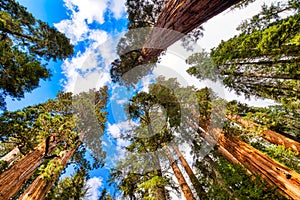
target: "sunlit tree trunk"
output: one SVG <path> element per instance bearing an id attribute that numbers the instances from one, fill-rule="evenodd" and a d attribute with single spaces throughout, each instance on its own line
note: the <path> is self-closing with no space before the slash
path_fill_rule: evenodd
<path id="1" fill-rule="evenodd" d="M 274 144 L 281 145 L 285 147 L 286 149 L 290 149 L 300 155 L 300 143 L 271 130 L 263 130 L 260 135 L 265 139 Z M 235 121 L 245 127 L 250 128 L 255 128 L 260 126 L 254 122 L 250 120 L 244 119 L 239 116 L 229 116 L 229 115 L 225 117 L 230 120 Z"/>
<path id="2" fill-rule="evenodd" d="M 243 142 L 236 138 L 231 138 L 220 135 L 218 143 L 226 149 L 233 155 L 250 171 L 255 174 L 260 174 L 269 184 L 278 186 L 284 194 L 290 198 L 295 199 L 300 199 L 300 175 L 287 167 L 284 166 L 275 161 L 264 154 L 260 152 L 251 146 Z"/>
<path id="3" fill-rule="evenodd" d="M 187 183 L 180 169 L 177 164 L 176 160 L 175 160 L 167 146 L 164 146 L 163 149 L 165 153 L 168 158 L 170 165 L 172 168 L 177 179 L 181 189 L 186 199 L 187 200 L 195 200 L 195 199 L 190 188 Z"/>
<path id="4" fill-rule="evenodd" d="M 206 193 L 205 192 L 201 186 L 200 182 L 199 181 L 195 175 L 191 168 L 182 154 L 177 146 L 173 143 L 172 142 L 172 147 L 175 151 L 184 168 L 188 175 L 195 189 L 197 194 L 200 199 L 207 199 Z"/>
<path id="5" fill-rule="evenodd" d="M 199 126 L 195 125 L 194 123 L 190 122 L 190 123 L 194 129 L 200 131 L 200 136 L 207 140 L 211 145 L 219 145 L 218 150 L 225 158 L 234 163 L 240 164 L 246 168 L 249 173 L 261 175 L 264 180 L 271 185 L 277 186 L 282 194 L 290 198 L 295 199 L 300 199 L 300 175 L 294 171 L 280 164 L 248 144 L 235 137 L 224 136 L 222 129 L 218 128 L 214 128 L 209 130 L 205 130 Z"/>
<path id="6" fill-rule="evenodd" d="M 14 163 L 21 158 L 21 154 L 18 147 L 17 146 L 15 147 L 8 153 L 0 159 L 0 161 L 2 161 L 6 162 L 8 167 L 9 167 Z"/>
<path id="7" fill-rule="evenodd" d="M 62 156 L 54 159 L 62 164 L 62 168 L 57 174 L 53 173 L 50 181 L 46 181 L 44 180 L 42 175 L 39 175 L 34 181 L 23 193 L 19 199 L 20 200 L 43 200 L 53 185 L 57 180 L 61 172 L 66 166 L 68 162 L 72 156 L 79 145 L 77 145 L 77 147 L 75 149 L 71 150 L 66 150 L 62 152 Z"/>
<path id="8" fill-rule="evenodd" d="M 146 42 L 142 51 L 144 60 L 149 61 L 153 58 L 158 56 L 164 50 L 178 40 L 185 34 L 190 32 L 211 18 L 222 12 L 231 6 L 237 3 L 242 0 L 200 0 L 169 0 L 162 11 L 158 18 L 156 24 L 155 22 L 154 28 L 159 28 L 159 29 L 154 29 Z M 166 31 L 161 29 L 160 28 L 167 29 L 171 31 Z"/>
<path id="9" fill-rule="evenodd" d="M 256 174 L 261 175 L 264 180 L 271 185 L 275 185 L 279 188 L 281 193 L 290 198 L 295 199 L 300 199 L 300 175 L 294 171 L 280 164 L 259 151 L 254 148 L 250 145 L 242 141 L 238 138 L 230 137 L 225 137 L 222 133 L 222 129 L 216 128 L 205 133 L 211 135 L 218 141 L 217 144 L 222 147 L 232 155 L 243 166 L 247 168 L 252 174 Z"/>
<path id="10" fill-rule="evenodd" d="M 0 199 L 3 200 L 7 200 L 14 196 L 22 187 L 25 182 L 31 177 L 38 168 L 45 160 L 44 153 L 45 153 L 46 143 L 44 140 L 43 142 L 38 145 L 34 150 L 26 155 L 19 161 L 10 168 L 3 172 L 0 176 Z M 48 153 L 51 153 L 52 151 L 56 146 L 56 140 L 50 140 L 49 148 L 48 149 Z"/>

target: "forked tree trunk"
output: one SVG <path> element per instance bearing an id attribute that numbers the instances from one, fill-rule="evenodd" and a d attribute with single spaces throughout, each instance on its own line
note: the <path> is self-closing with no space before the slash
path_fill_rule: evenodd
<path id="1" fill-rule="evenodd" d="M 265 139 L 274 144 L 281 145 L 288 149 L 292 150 L 294 152 L 298 153 L 299 156 L 300 154 L 300 143 L 282 135 L 278 133 L 271 130 L 264 130 L 261 132 L 261 136 Z M 233 116 L 228 115 L 226 118 L 233 121 L 237 121 L 236 122 L 244 127 L 251 128 L 256 128 L 260 126 L 254 122 L 250 120 L 244 119 L 239 116 Z"/>
<path id="2" fill-rule="evenodd" d="M 51 181 L 46 181 L 44 180 L 42 175 L 39 175 L 34 181 L 23 193 L 19 199 L 20 200 L 43 200 L 53 185 L 57 180 L 58 179 L 61 172 L 66 166 L 68 162 L 78 147 L 80 145 L 76 145 L 78 146 L 74 149 L 72 150 L 67 150 L 63 151 L 63 155 L 61 157 L 55 158 L 55 160 L 61 163 L 63 167 L 62 168 L 58 174 L 51 174 L 53 175 L 51 179 Z"/>
<path id="3" fill-rule="evenodd" d="M 175 151 L 184 168 L 188 175 L 194 187 L 199 198 L 204 200 L 207 199 L 206 193 L 201 186 L 201 185 L 199 181 L 195 175 L 191 168 L 182 154 L 177 146 L 173 143 L 172 142 L 172 147 Z"/>
<path id="4" fill-rule="evenodd" d="M 164 146 L 163 149 L 165 153 L 168 158 L 171 167 L 172 167 L 174 174 L 175 175 L 177 179 L 181 189 L 186 199 L 187 200 L 195 200 L 195 199 L 190 188 L 187 183 L 181 171 L 176 162 L 167 146 Z"/>
<path id="5" fill-rule="evenodd" d="M 179 0 L 169 0 L 162 11 L 157 20 L 154 26 L 154 29 L 151 33 L 148 40 L 146 42 L 142 51 L 144 61 L 149 61 L 153 58 L 159 56 L 162 51 L 166 49 L 171 45 L 181 38 L 186 34 L 190 32 L 194 29 L 198 27 L 203 23 L 222 12 L 233 5 L 237 3 L 242 0 L 180 0 Z"/>
<path id="6" fill-rule="evenodd" d="M 21 154 L 18 147 L 17 146 L 15 147 L 8 153 L 0 159 L 0 161 L 5 161 L 7 163 L 7 167 L 9 167 L 14 163 L 21 158 Z"/>
<path id="7" fill-rule="evenodd" d="M 0 199 L 3 200 L 7 200 L 14 196 L 22 187 L 25 182 L 31 177 L 38 168 L 44 161 L 45 160 L 44 155 L 45 151 L 46 143 L 47 142 L 43 141 L 31 152 L 29 153 L 25 156 L 19 161 L 10 168 L 2 173 L 1 175 L 0 173 Z M 51 153 L 54 148 L 56 147 L 56 142 L 58 141 L 53 140 L 55 141 L 50 141 L 48 152 L 49 153 Z"/>

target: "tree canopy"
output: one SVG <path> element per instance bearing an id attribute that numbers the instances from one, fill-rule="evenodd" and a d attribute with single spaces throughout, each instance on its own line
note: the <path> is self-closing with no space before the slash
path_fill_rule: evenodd
<path id="1" fill-rule="evenodd" d="M 54 62 L 58 59 L 64 59 L 73 54 L 73 45 L 71 45 L 69 39 L 65 37 L 65 35 L 59 32 L 54 28 L 49 26 L 48 24 L 37 19 L 23 6 L 13 0 L 4 0 L 0 2 L 0 46 L 1 50 L 0 57 L 0 90 L 1 94 L 0 105 L 3 110 L 5 107 L 5 97 L 10 96 L 18 99 L 24 97 L 24 93 L 31 91 L 39 86 L 39 80 L 41 79 L 45 80 L 51 76 L 50 70 L 46 68 L 46 62 L 53 58 Z"/>

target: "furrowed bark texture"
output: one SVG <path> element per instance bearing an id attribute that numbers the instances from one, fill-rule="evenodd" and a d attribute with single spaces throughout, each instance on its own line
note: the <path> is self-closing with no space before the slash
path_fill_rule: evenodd
<path id="1" fill-rule="evenodd" d="M 180 0 L 169 0 L 160 14 L 152 32 L 149 37 L 144 46 L 142 52 L 144 61 L 149 61 L 153 58 L 158 56 L 161 52 L 181 38 L 186 34 L 190 32 L 211 18 L 222 12 L 231 6 L 237 3 L 242 0 Z M 159 45 L 161 49 L 157 49 L 157 45 Z"/>
<path id="2" fill-rule="evenodd" d="M 62 156 L 58 158 L 56 158 L 54 159 L 62 163 L 62 167 L 63 166 L 61 170 L 58 174 L 53 174 L 52 180 L 47 182 L 43 179 L 42 175 L 39 175 L 34 181 L 24 192 L 19 199 L 20 200 L 43 200 L 53 185 L 57 180 L 61 172 L 65 167 L 70 159 L 74 153 L 76 149 L 76 148 L 73 150 L 65 150 Z"/>
<path id="3" fill-rule="evenodd" d="M 291 199 L 300 199 L 300 175 L 287 167 L 280 164 L 264 154 L 257 150 L 253 147 L 247 143 L 243 142 L 238 138 L 232 137 L 225 137 L 222 133 L 222 129 L 214 129 L 205 134 L 210 134 L 218 141 L 218 145 L 223 148 L 236 159 L 239 163 L 250 171 L 250 173 L 255 174 L 261 175 L 262 177 L 268 184 L 277 186 L 279 188 L 279 192 L 283 194 L 287 197 Z"/>
<path id="4" fill-rule="evenodd" d="M 181 189 L 186 199 L 187 200 L 195 200 L 195 199 L 190 188 L 187 183 L 181 171 L 173 157 L 170 151 L 167 146 L 164 146 L 163 149 L 169 160 L 171 166 L 177 179 Z"/>
<path id="5" fill-rule="evenodd" d="M 292 150 L 294 152 L 298 153 L 299 156 L 300 154 L 300 143 L 271 130 L 264 130 L 261 132 L 261 136 L 265 139 L 274 144 L 281 145 L 288 149 Z M 239 116 L 226 116 L 226 118 L 230 120 L 235 121 L 244 127 L 251 128 L 255 128 L 260 126 L 254 122 L 250 120 L 244 119 Z"/>
<path id="6" fill-rule="evenodd" d="M 43 162 L 45 160 L 44 155 L 46 143 L 44 140 L 43 142 L 38 145 L 33 151 L 29 153 L 25 156 L 19 161 L 10 168 L 4 172 L 0 175 L 0 199 L 3 200 L 7 200 L 14 196 L 22 187 L 23 185 L 34 173 Z M 55 140 L 50 142 L 48 153 L 51 153 L 56 146 L 56 142 Z"/>
<path id="7" fill-rule="evenodd" d="M 251 172 L 254 174 L 259 174 L 271 185 L 275 185 L 288 197 L 294 199 L 300 199 L 300 175 L 287 167 L 283 166 L 251 146 L 243 142 L 237 138 L 225 137 L 224 135 L 220 135 L 218 142 L 220 146 L 224 147 L 229 152 L 241 163 Z"/>

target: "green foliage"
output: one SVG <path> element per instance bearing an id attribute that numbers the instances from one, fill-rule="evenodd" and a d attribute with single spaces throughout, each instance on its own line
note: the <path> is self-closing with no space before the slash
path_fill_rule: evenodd
<path id="1" fill-rule="evenodd" d="M 49 161 L 46 166 L 41 166 L 40 171 L 41 174 L 43 179 L 46 183 L 54 181 L 59 175 L 63 167 L 61 161 L 58 159 L 53 159 Z"/>
<path id="2" fill-rule="evenodd" d="M 187 71 L 189 74 L 194 76 L 201 80 L 209 79 L 210 80 L 215 81 L 218 79 L 217 68 L 214 63 L 212 59 L 209 57 L 209 53 L 208 53 L 203 50 L 201 51 L 203 52 L 196 53 L 191 55 L 186 61 L 187 64 L 192 65 Z"/>
<path id="3" fill-rule="evenodd" d="M 47 61 L 51 59 L 55 61 L 58 59 L 64 59 L 73 54 L 73 47 L 64 35 L 40 20 L 35 19 L 32 14 L 27 11 L 25 7 L 22 6 L 14 0 L 4 0 L 0 2 L 0 58 L 0 91 L 1 95 L 0 104 L 1 109 L 5 109 L 5 97 L 8 96 L 19 99 L 24 97 L 24 93 L 31 91 L 39 86 L 39 80 L 41 79 L 45 80 L 51 76 L 50 71 L 46 68 L 45 64 L 41 64 L 43 60 Z"/>
<path id="4" fill-rule="evenodd" d="M 266 183 L 258 176 L 248 175 L 245 169 L 238 165 L 229 163 L 226 159 L 222 157 L 217 154 L 213 162 L 211 158 L 209 162 L 197 162 L 196 166 L 202 173 L 200 180 L 208 189 L 208 193 L 209 199 L 242 199 L 240 200 L 249 199 L 257 199 L 261 200 L 274 199 L 285 199 L 284 197 L 276 193 L 276 187 L 271 187 Z"/>
<path id="5" fill-rule="evenodd" d="M 5 171 L 8 166 L 8 162 L 6 161 L 0 160 L 0 174 L 4 171 Z"/>
<path id="6" fill-rule="evenodd" d="M 196 76 L 200 79 L 209 79 L 213 81 L 220 80 L 227 87 L 239 94 L 243 94 L 249 98 L 253 96 L 273 99 L 287 108 L 299 110 L 299 79 L 300 75 L 299 66 L 299 33 L 300 27 L 299 2 L 295 0 L 283 2 L 269 6 L 263 6 L 261 12 L 252 18 L 250 22 L 246 21 L 239 27 L 243 32 L 239 35 L 232 38 L 227 41 L 223 41 L 215 48 L 211 52 L 209 57 L 207 53 L 201 52 L 193 55 L 187 59 L 187 63 L 192 64 L 192 67 L 187 71 L 192 75 Z M 283 12 L 289 12 L 290 15 L 284 18 Z"/>
<path id="7" fill-rule="evenodd" d="M 79 134 L 79 136 L 82 141 L 91 152 L 94 159 L 93 167 L 96 168 L 102 167 L 104 164 L 104 159 L 106 155 L 102 148 L 102 144 L 101 135 L 103 137 L 106 120 L 106 114 L 107 116 L 106 108 L 107 98 L 108 100 L 107 86 L 106 86 L 97 90 L 91 90 L 88 92 L 83 92 L 79 94 L 74 96 L 72 100 L 73 110 L 76 117 L 76 128 Z"/>
<path id="8" fill-rule="evenodd" d="M 48 200 L 76 200 L 83 199 L 83 197 L 87 194 L 88 190 L 85 183 L 86 183 L 87 172 L 82 168 L 77 171 L 76 172 L 73 176 L 64 178 L 55 185 L 50 191 L 47 195 L 45 199 Z"/>
<path id="9" fill-rule="evenodd" d="M 270 144 L 267 146 L 263 146 L 259 144 L 255 143 L 251 145 L 253 145 L 254 146 L 270 157 L 285 165 L 291 169 L 296 171 L 296 172 L 300 173 L 300 160 L 297 153 L 294 152 L 289 149 L 286 149 L 284 146 L 280 145 L 276 145 Z"/>
<path id="10" fill-rule="evenodd" d="M 257 123 L 261 126 L 282 134 L 295 140 L 298 140 L 300 137 L 300 117 L 298 112 L 289 108 L 286 108 L 286 106 L 278 105 L 266 107 L 251 107 L 246 104 L 243 104 L 236 101 L 232 101 L 227 103 L 227 110 L 228 114 L 233 115 L 245 116 L 247 119 L 252 120 Z"/>

